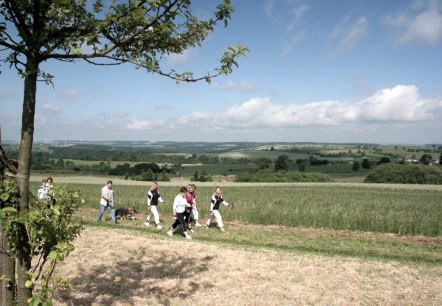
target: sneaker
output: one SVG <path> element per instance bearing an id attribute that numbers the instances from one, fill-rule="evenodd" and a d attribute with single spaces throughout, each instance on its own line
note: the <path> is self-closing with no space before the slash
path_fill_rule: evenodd
<path id="1" fill-rule="evenodd" d="M 156 228 L 158 229 L 156 230 L 162 230 L 163 228 L 159 223 Z"/>
<path id="2" fill-rule="evenodd" d="M 222 228 L 221 226 L 220 231 L 224 232 L 225 231 L 223 227 Z"/>
<path id="3" fill-rule="evenodd" d="M 209 225 L 205 224 L 204 228 L 205 227 L 207 229 L 209 229 Z"/>
<path id="4" fill-rule="evenodd" d="M 192 240 L 192 237 L 187 233 L 185 233 L 185 238 L 189 240 Z"/>
<path id="5" fill-rule="evenodd" d="M 190 229 L 190 232 L 194 233 L 195 231 L 192 229 Z"/>
<path id="6" fill-rule="evenodd" d="M 146 221 L 144 224 L 147 228 L 148 227 L 150 226 L 150 223 Z"/>
<path id="7" fill-rule="evenodd" d="M 172 230 L 171 228 L 168 232 L 167 230 L 167 235 L 171 237 L 173 234 Z"/>
<path id="8" fill-rule="evenodd" d="M 200 223 L 196 222 L 195 226 L 197 227 L 201 227 L 202 225 Z"/>

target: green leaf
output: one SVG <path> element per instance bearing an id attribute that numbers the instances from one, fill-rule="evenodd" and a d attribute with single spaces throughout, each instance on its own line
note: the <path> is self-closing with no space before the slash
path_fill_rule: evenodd
<path id="1" fill-rule="evenodd" d="M 0 212 L 5 213 L 15 213 L 18 211 L 13 207 L 6 207 L 0 210 L 2 211 Z"/>
<path id="2" fill-rule="evenodd" d="M 25 283 L 25 287 L 27 288 L 31 288 L 35 285 L 34 284 L 31 280 L 27 280 Z"/>
<path id="3" fill-rule="evenodd" d="M 48 257 L 49 257 L 50 260 L 55 261 L 57 259 L 58 255 L 59 254 L 55 251 L 51 251 Z"/>

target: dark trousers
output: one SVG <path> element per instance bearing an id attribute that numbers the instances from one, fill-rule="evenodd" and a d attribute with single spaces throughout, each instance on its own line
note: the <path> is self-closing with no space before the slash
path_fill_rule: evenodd
<path id="1" fill-rule="evenodd" d="M 178 227 L 176 226 L 181 226 L 183 232 L 185 232 L 187 231 L 187 227 L 186 222 L 184 217 L 185 215 L 185 213 L 176 213 L 176 219 L 174 223 L 172 224 L 172 228 L 175 229 Z"/>

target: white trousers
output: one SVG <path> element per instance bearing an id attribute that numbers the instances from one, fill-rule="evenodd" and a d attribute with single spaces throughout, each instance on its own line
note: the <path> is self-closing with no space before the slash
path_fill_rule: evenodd
<path id="1" fill-rule="evenodd" d="M 224 226 L 221 215 L 218 210 L 213 210 L 213 215 L 212 213 L 207 221 L 207 226 L 209 226 L 210 225 L 212 221 L 216 219 L 218 226 L 218 227 L 223 228 Z"/>
<path id="2" fill-rule="evenodd" d="M 193 207 L 192 210 L 193 217 L 196 222 L 197 222 L 199 218 L 197 217 L 199 217 L 198 210 L 197 208 Z"/>
<path id="3" fill-rule="evenodd" d="M 156 226 L 160 224 L 159 214 L 157 208 L 157 206 L 153 205 L 151 205 L 150 208 L 150 213 L 149 211 L 146 220 L 148 222 L 150 222 L 151 215 L 153 215 Z"/>

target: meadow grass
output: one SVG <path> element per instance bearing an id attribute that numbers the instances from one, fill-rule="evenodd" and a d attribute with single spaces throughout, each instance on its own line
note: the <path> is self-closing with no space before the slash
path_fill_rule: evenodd
<path id="1" fill-rule="evenodd" d="M 234 202 L 234 208 L 230 210 L 224 207 L 219 210 L 226 220 L 243 224 L 268 225 L 280 225 L 290 227 L 321 228 L 329 229 L 386 233 L 393 233 L 406 235 L 442 236 L 442 194 L 439 188 L 424 188 L 399 186 L 395 188 L 362 184 L 262 184 L 234 185 L 223 187 L 223 194 L 226 202 Z M 144 214 L 146 210 L 146 196 L 149 186 L 147 182 L 144 186 L 114 185 L 117 207 L 133 207 Z M 102 185 L 92 184 L 71 184 L 71 188 L 80 190 L 86 207 L 97 208 Z M 200 184 L 197 189 L 197 198 L 200 208 L 201 219 L 206 219 L 209 214 L 210 199 L 214 186 Z M 160 185 L 160 192 L 167 203 L 158 207 L 161 216 L 170 217 L 173 200 L 178 193 L 179 186 Z M 32 188 L 37 190 L 37 185 Z"/>

